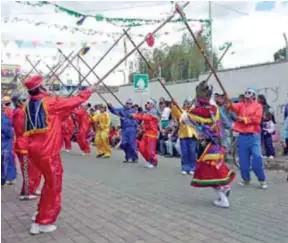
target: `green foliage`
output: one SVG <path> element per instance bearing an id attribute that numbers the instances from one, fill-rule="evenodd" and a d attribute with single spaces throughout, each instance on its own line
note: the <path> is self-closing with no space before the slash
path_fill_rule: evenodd
<path id="1" fill-rule="evenodd" d="M 275 62 L 283 60 L 287 60 L 286 53 L 286 48 L 284 47 L 280 49 L 276 52 L 275 52 L 273 56 L 274 56 L 274 60 Z"/>
<path id="2" fill-rule="evenodd" d="M 198 78 L 201 73 L 209 71 L 209 69 L 205 62 L 205 61 L 198 48 L 193 42 L 188 34 L 184 34 L 180 43 L 169 46 L 164 44 L 159 48 L 155 48 L 150 52 L 143 53 L 153 68 L 153 71 L 149 70 L 143 59 L 139 55 L 138 60 L 139 73 L 148 73 L 150 78 L 150 79 L 155 77 L 160 76 L 165 79 L 166 82 L 172 81 Z M 204 37 L 198 42 L 204 50 L 207 55 L 209 56 L 208 42 Z M 218 63 L 218 56 L 213 52 L 214 64 Z"/>

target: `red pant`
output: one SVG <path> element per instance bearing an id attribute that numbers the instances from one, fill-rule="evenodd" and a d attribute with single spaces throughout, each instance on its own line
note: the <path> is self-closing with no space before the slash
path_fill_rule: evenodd
<path id="1" fill-rule="evenodd" d="M 139 151 L 146 161 L 156 166 L 158 162 L 157 159 L 157 139 L 155 138 L 149 137 L 144 135 L 139 144 Z"/>
<path id="2" fill-rule="evenodd" d="M 91 152 L 90 150 L 90 146 L 87 140 L 87 138 L 86 133 L 80 132 L 76 135 L 76 140 L 79 145 L 80 149 L 85 153 L 89 153 Z"/>
<path id="3" fill-rule="evenodd" d="M 22 184 L 21 195 L 31 195 L 35 193 L 39 186 L 41 181 L 41 173 L 31 162 L 28 158 L 28 155 L 17 153 L 18 158 L 20 163 L 23 181 Z"/>
<path id="4" fill-rule="evenodd" d="M 61 210 L 62 186 L 63 169 L 60 154 L 59 155 L 47 158 L 31 158 L 33 163 L 41 172 L 44 177 L 44 184 L 41 195 L 38 205 L 38 213 L 36 219 L 36 223 L 44 225 L 48 224 L 52 224 L 56 221 L 59 214 Z"/>
<path id="5" fill-rule="evenodd" d="M 64 135 L 63 137 L 64 141 L 64 146 L 66 150 L 71 150 L 72 148 L 72 144 L 71 140 L 72 136 L 68 135 Z"/>

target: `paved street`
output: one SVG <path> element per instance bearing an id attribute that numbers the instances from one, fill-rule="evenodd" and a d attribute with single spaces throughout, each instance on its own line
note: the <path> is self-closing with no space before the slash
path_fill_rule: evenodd
<path id="1" fill-rule="evenodd" d="M 189 186 L 190 180 L 188 176 L 182 176 L 179 172 L 179 159 L 160 158 L 160 167 L 156 170 L 146 170 L 143 166 L 143 160 L 136 164 L 123 165 L 121 162 L 123 157 L 121 151 L 114 151 L 112 160 L 96 159 L 95 154 L 85 157 L 80 156 L 79 148 L 74 148 L 70 154 L 63 152 L 63 157 L 65 172 L 63 190 L 63 209 L 58 221 L 58 230 L 50 234 L 30 236 L 28 232 L 31 221 L 31 216 L 36 208 L 36 202 L 21 202 L 17 200 L 17 195 L 21 181 L 19 176 L 18 185 L 2 188 L 2 243 L 50 243 L 54 242 L 65 243 L 109 243 L 170 243 L 194 242 L 200 243 L 287 243 L 288 235 L 288 184 L 285 180 L 287 175 L 283 172 L 268 172 L 269 189 L 265 191 L 258 189 L 257 182 L 246 188 L 241 188 L 235 181 L 231 197 L 231 209 L 217 209 L 212 204 L 216 194 L 210 189 L 194 189 Z"/>

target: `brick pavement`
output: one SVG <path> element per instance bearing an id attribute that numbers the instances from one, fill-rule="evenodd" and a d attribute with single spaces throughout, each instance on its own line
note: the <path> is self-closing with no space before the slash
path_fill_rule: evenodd
<path id="1" fill-rule="evenodd" d="M 282 243 L 287 242 L 288 234 L 288 205 L 287 184 L 284 172 L 268 172 L 269 182 L 269 189 L 265 191 L 258 189 L 256 183 L 246 188 L 241 188 L 234 183 L 231 199 L 231 208 L 227 210 L 213 207 L 211 202 L 216 197 L 210 189 L 192 189 L 189 185 L 189 178 L 179 174 L 179 160 L 160 158 L 160 167 L 156 170 L 147 170 L 143 168 L 141 163 L 134 165 L 121 165 L 122 153 L 119 151 L 115 151 L 111 160 L 97 159 L 93 155 L 86 157 L 79 156 L 79 150 L 75 149 L 71 154 L 63 153 L 63 157 L 65 173 L 63 191 L 63 209 L 58 221 L 58 228 L 56 232 L 34 236 L 29 235 L 28 230 L 31 222 L 30 218 L 36 207 L 36 202 L 21 202 L 16 199 L 20 181 L 14 186 L 2 188 L 2 243 L 36 243 L 40 242 L 47 243 L 57 242 L 62 243 L 86 243 L 90 242 L 103 243 L 111 242 L 116 243 L 158 243 L 167 242 L 180 243 L 184 242 L 215 243 L 219 242 L 236 243 Z"/>

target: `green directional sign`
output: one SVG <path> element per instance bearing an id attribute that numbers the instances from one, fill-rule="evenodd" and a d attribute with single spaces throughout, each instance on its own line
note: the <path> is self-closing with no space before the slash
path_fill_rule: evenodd
<path id="1" fill-rule="evenodd" d="M 133 77 L 133 85 L 135 92 L 138 92 L 143 93 L 148 92 L 149 84 L 149 78 L 148 74 L 134 74 Z"/>

